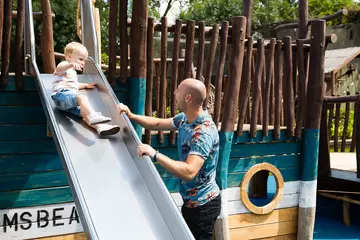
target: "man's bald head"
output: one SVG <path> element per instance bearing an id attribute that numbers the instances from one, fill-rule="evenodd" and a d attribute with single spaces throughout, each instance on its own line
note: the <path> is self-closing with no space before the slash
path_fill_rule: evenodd
<path id="1" fill-rule="evenodd" d="M 206 98 L 206 88 L 203 82 L 196 79 L 190 78 L 189 78 L 182 81 L 179 86 L 179 90 L 182 91 L 185 96 L 190 95 L 191 97 L 192 102 L 194 106 L 202 106 L 202 105 Z"/>

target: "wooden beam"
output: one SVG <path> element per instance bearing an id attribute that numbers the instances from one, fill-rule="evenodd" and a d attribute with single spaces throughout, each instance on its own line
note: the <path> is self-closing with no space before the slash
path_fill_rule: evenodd
<path id="1" fill-rule="evenodd" d="M 42 12 L 33 12 L 33 19 L 39 21 L 43 20 L 42 19 Z M 18 12 L 16 11 L 12 11 L 12 19 L 17 19 Z M 55 20 L 55 15 L 53 12 L 51 15 L 53 20 Z"/>

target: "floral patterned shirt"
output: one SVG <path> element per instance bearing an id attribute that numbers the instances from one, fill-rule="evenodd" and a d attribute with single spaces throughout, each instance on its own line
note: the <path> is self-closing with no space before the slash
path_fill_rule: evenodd
<path id="1" fill-rule="evenodd" d="M 186 161 L 189 154 L 194 154 L 200 156 L 204 159 L 204 164 L 195 177 L 189 182 L 180 180 L 180 186 L 179 190 L 184 202 L 184 206 L 190 208 L 194 208 L 205 204 L 218 196 L 220 191 L 215 179 L 216 175 L 216 169 L 218 160 L 219 148 L 219 136 L 217 128 L 211 117 L 205 110 L 197 119 L 190 123 L 188 122 L 185 114 L 181 113 L 175 116 L 172 121 L 174 127 L 178 128 L 178 155 L 181 161 Z"/>

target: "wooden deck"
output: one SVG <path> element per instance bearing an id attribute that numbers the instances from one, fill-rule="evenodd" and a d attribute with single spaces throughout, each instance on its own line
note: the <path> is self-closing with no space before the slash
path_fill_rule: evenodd
<path id="1" fill-rule="evenodd" d="M 337 152 L 333 153 L 333 152 L 330 153 L 330 157 L 331 177 L 347 180 L 356 182 L 360 182 L 360 178 L 357 178 L 356 173 L 357 166 L 356 163 L 356 153 L 354 152 L 348 153 L 350 152 Z"/>

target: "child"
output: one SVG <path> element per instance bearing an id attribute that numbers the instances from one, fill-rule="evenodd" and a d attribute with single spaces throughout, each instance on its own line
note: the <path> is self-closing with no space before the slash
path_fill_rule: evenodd
<path id="1" fill-rule="evenodd" d="M 89 126 L 97 130 L 97 131 L 100 136 L 104 136 L 116 134 L 121 129 L 117 126 L 102 123 L 111 122 L 112 119 L 101 115 L 101 113 L 95 112 L 89 103 L 87 96 L 80 94 L 78 90 L 85 89 L 91 89 L 95 88 L 95 83 L 79 83 L 77 77 L 77 70 L 81 71 L 85 64 L 85 60 L 87 59 L 88 55 L 87 49 L 82 44 L 75 42 L 70 42 L 65 48 L 65 52 L 64 52 L 66 61 L 63 61 L 57 66 L 54 74 L 55 78 L 53 82 L 52 94 L 52 98 L 57 108 L 64 111 L 69 112 L 75 115 L 82 117 Z"/>

